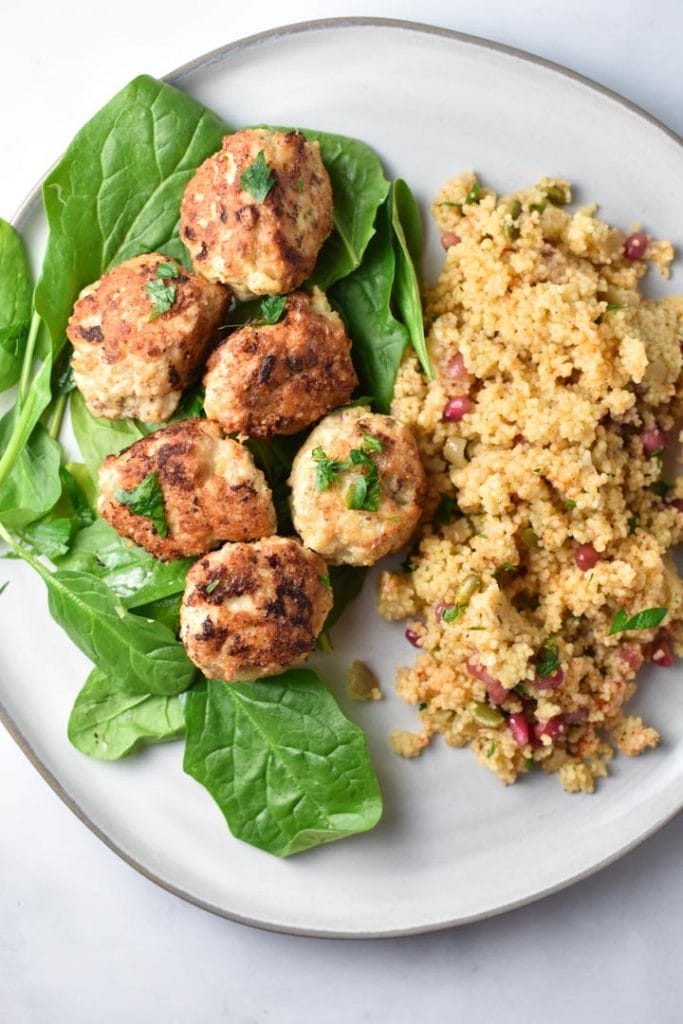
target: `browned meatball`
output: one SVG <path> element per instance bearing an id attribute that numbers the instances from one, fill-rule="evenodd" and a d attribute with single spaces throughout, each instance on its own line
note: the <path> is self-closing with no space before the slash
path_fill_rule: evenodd
<path id="1" fill-rule="evenodd" d="M 318 142 L 308 142 L 301 133 L 249 129 L 224 137 L 221 150 L 206 160 L 186 186 L 181 206 L 181 238 L 189 250 L 195 270 L 210 280 L 228 283 L 240 300 L 254 295 L 283 294 L 297 288 L 312 271 L 321 245 L 332 230 L 332 192 L 330 180 L 322 162 Z"/>
<path id="2" fill-rule="evenodd" d="M 227 432 L 252 437 L 266 438 L 274 434 L 293 434 L 319 420 L 330 409 L 346 404 L 358 382 L 350 356 L 350 343 L 339 315 L 332 311 L 323 293 L 315 288 L 312 298 L 300 291 L 287 297 L 284 318 L 274 325 L 246 326 L 233 334 L 210 356 L 204 381 L 206 414 L 220 423 Z"/>
<path id="3" fill-rule="evenodd" d="M 127 260 L 81 291 L 67 328 L 67 334 L 75 349 L 72 362 L 74 378 L 90 410 L 94 415 L 113 419 L 131 417 L 158 423 L 169 418 L 177 406 L 183 390 L 197 375 L 215 331 L 231 299 L 230 291 L 221 285 L 212 284 L 186 271 L 179 263 L 153 252 Z"/>
<path id="4" fill-rule="evenodd" d="M 327 569 L 323 560 L 294 539 L 272 536 L 255 543 L 227 544 L 196 562 L 188 574 L 180 614 L 180 636 L 190 658 L 208 678 L 246 681 L 277 674 L 307 658 L 315 648 L 316 641 L 332 604 L 332 595 L 327 582 Z"/>
<path id="5" fill-rule="evenodd" d="M 348 408 L 330 414 L 317 425 L 295 457 L 290 477 L 292 514 L 294 526 L 306 545 L 319 553 L 331 564 L 371 565 L 385 555 L 399 550 L 409 539 L 421 516 L 426 496 L 426 479 L 416 442 L 409 430 L 392 417 L 372 413 L 364 408 Z"/>
<path id="6" fill-rule="evenodd" d="M 227 540 L 236 541 L 262 537 L 276 532 L 276 520 L 271 494 L 261 471 L 256 467 L 248 450 L 235 441 L 225 438 L 218 424 L 203 419 L 188 419 L 161 429 L 136 442 L 120 454 L 108 456 L 99 471 L 100 498 L 97 509 L 121 535 L 129 537 L 161 560 L 199 555 Z M 155 510 L 132 494 L 151 474 L 157 475 L 151 482 L 152 498 L 160 492 L 167 535 L 162 537 L 152 515 L 144 514 Z"/>

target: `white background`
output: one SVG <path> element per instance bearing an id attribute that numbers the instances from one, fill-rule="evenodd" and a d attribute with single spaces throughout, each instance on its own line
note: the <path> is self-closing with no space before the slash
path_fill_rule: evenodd
<path id="1" fill-rule="evenodd" d="M 445 933 L 398 940 L 353 942 L 305 939 L 259 932 L 212 916 L 160 890 L 116 858 L 58 800 L 5 733 L 0 733 L 0 1013 L 7 1024 L 108 1024 L 230 1022 L 393 1022 L 471 1019 L 591 1024 L 597 1020 L 662 1024 L 683 1020 L 683 981 L 680 968 L 683 943 L 683 821 L 680 817 L 618 864 L 567 891 L 507 916 Z M 0 214 L 8 218 L 79 126 L 126 81 L 141 71 L 160 75 L 208 50 L 251 33 L 298 20 L 360 14 L 422 20 L 520 47 L 580 71 L 634 100 L 679 132 L 683 132 L 680 41 L 683 36 L 683 5 L 677 0 L 575 0 L 571 5 L 523 0 L 368 3 L 364 7 L 306 2 L 225 3 L 117 0 L 116 4 L 32 2 L 3 5 L 0 74 Z"/>

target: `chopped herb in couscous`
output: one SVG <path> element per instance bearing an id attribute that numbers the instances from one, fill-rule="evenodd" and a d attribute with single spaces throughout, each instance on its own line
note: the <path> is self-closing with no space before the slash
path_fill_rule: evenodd
<path id="1" fill-rule="evenodd" d="M 508 783 L 537 766 L 557 774 L 566 791 L 591 792 L 617 748 L 632 756 L 658 744 L 658 732 L 622 710 L 644 659 L 666 668 L 683 649 L 683 587 L 667 551 L 683 537 L 683 478 L 674 479 L 664 464 L 683 405 L 682 360 L 683 298 L 646 299 L 638 287 L 650 261 L 667 277 L 673 246 L 651 240 L 636 224 L 627 235 L 595 217 L 594 205 L 570 213 L 571 191 L 567 181 L 546 178 L 530 189 L 500 198 L 469 173 L 446 183 L 432 207 L 447 256 L 443 273 L 426 300 L 428 343 L 437 379 L 426 380 L 414 355 L 407 355 L 398 376 L 392 413 L 415 433 L 428 475 L 429 491 L 425 517 L 404 571 L 380 576 L 378 604 L 385 618 L 407 620 L 406 639 L 418 650 L 414 665 L 398 670 L 397 692 L 420 710 L 420 731 L 393 735 L 395 751 L 413 757 L 439 732 L 451 746 L 471 746 L 480 761 Z"/>

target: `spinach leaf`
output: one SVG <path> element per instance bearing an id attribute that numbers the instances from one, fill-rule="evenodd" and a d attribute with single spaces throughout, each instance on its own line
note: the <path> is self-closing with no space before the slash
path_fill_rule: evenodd
<path id="1" fill-rule="evenodd" d="M 60 467 L 60 475 L 63 491 L 63 497 L 66 496 L 79 528 L 89 527 L 95 520 L 95 514 L 94 510 L 97 498 L 97 493 L 86 466 L 81 463 L 68 463 Z"/>
<path id="2" fill-rule="evenodd" d="M 392 299 L 396 269 L 396 259 L 393 246 L 389 207 L 386 200 L 377 212 L 376 231 L 357 270 L 335 284 L 330 291 L 330 297 L 340 310 L 352 340 L 352 354 L 363 392 L 374 396 L 374 402 L 380 412 L 389 412 L 396 376 L 403 353 L 410 342 L 410 336 L 405 326 L 394 317 L 392 310 Z"/>
<path id="3" fill-rule="evenodd" d="M 159 251 L 187 262 L 187 254 L 177 238 L 179 206 L 185 184 L 203 160 L 218 149 L 228 128 L 219 118 L 188 95 L 148 76 L 140 76 L 127 85 L 78 132 L 60 161 L 47 178 L 42 189 L 50 234 L 35 298 L 36 309 L 47 324 L 55 353 L 65 344 L 65 326 L 80 289 L 116 264 L 145 251 Z"/>
<path id="4" fill-rule="evenodd" d="M 132 694 L 176 695 L 191 686 L 196 675 L 196 669 L 186 656 L 184 648 L 166 627 L 157 622 L 144 619 L 125 610 L 115 595 L 103 582 L 88 574 L 62 569 L 52 572 L 37 558 L 14 540 L 0 524 L 0 537 L 41 576 L 48 590 L 48 605 L 51 615 L 78 647 L 104 672 L 114 681 L 120 691 Z"/>
<path id="5" fill-rule="evenodd" d="M 310 140 L 318 141 L 322 159 L 330 177 L 333 191 L 333 217 L 335 229 L 323 245 L 310 280 L 325 291 L 335 282 L 359 266 L 368 244 L 374 233 L 375 214 L 387 195 L 389 186 L 378 158 L 368 146 L 361 141 L 324 132 L 302 129 L 303 134 Z"/>
<path id="6" fill-rule="evenodd" d="M 0 391 L 6 390 L 19 381 L 31 314 L 32 288 L 30 270 L 21 237 L 11 225 L 0 218 Z"/>
<path id="7" fill-rule="evenodd" d="M 366 740 L 361 730 L 344 717 L 327 689 L 313 672 L 295 668 L 278 677 L 257 682 L 227 684 L 214 680 L 202 681 L 185 699 L 186 737 L 184 770 L 207 788 L 220 807 L 234 836 L 281 857 L 372 828 L 380 818 L 382 806 L 378 783 L 368 756 Z"/>
<path id="8" fill-rule="evenodd" d="M 70 519 L 61 517 L 55 519 L 33 523 L 22 531 L 22 540 L 28 544 L 35 553 L 45 556 L 53 560 L 68 553 L 72 530 L 72 524 Z"/>
<path id="9" fill-rule="evenodd" d="M 330 566 L 328 571 L 330 584 L 333 594 L 333 605 L 325 621 L 323 629 L 318 639 L 318 646 L 320 650 L 331 651 L 333 647 L 330 631 L 339 620 L 349 604 L 353 602 L 360 593 L 368 570 L 364 567 L 345 565 Z"/>
<path id="10" fill-rule="evenodd" d="M 296 435 L 275 437 L 266 442 L 255 439 L 248 439 L 245 443 L 254 457 L 255 462 L 264 473 L 272 492 L 277 519 L 279 534 L 286 535 L 293 532 L 289 502 L 290 490 L 287 482 L 290 474 L 293 460 L 305 437 L 305 431 Z"/>
<path id="11" fill-rule="evenodd" d="M 433 380 L 434 376 L 425 342 L 424 325 L 420 289 L 423 236 L 420 213 L 411 191 L 405 181 L 398 179 L 391 186 L 391 218 L 395 244 L 396 268 L 394 295 L 396 305 L 409 332 L 413 347 L 428 378 Z"/>
<path id="12" fill-rule="evenodd" d="M 194 559 L 185 559 L 168 562 L 160 562 L 141 548 L 133 545 L 121 536 L 103 519 L 97 519 L 92 525 L 79 531 L 74 540 L 69 554 L 57 561 L 59 569 L 91 574 L 105 584 L 118 596 L 125 608 L 135 608 L 183 592 L 187 573 Z"/>
<path id="13" fill-rule="evenodd" d="M 182 594 L 178 593 L 138 606 L 132 609 L 135 614 L 152 619 L 163 624 L 177 637 L 179 630 L 179 616 Z"/>
<path id="14" fill-rule="evenodd" d="M 12 468 L 0 486 L 0 520 L 12 530 L 18 530 L 47 513 L 58 500 L 61 492 L 61 484 L 59 474 L 61 452 L 60 447 L 39 423 L 22 442 L 12 463 Z M 13 435 L 15 430 L 22 433 L 21 424 L 17 425 L 20 418 L 15 407 L 0 420 L 0 450 L 7 452 L 14 448 Z"/>
<path id="15" fill-rule="evenodd" d="M 69 719 L 67 731 L 70 742 L 85 755 L 102 760 L 115 760 L 126 756 L 145 744 L 175 739 L 184 733 L 184 718 L 181 700 L 176 696 L 161 696 L 150 694 L 124 694 L 100 669 L 93 669 L 76 699 Z"/>
<path id="16" fill-rule="evenodd" d="M 117 454 L 124 448 L 145 436 L 146 430 L 132 420 L 112 420 L 96 417 L 90 413 L 80 392 L 76 391 L 71 394 L 70 401 L 72 429 L 82 456 L 94 481 L 97 481 L 97 471 L 108 454 Z"/>

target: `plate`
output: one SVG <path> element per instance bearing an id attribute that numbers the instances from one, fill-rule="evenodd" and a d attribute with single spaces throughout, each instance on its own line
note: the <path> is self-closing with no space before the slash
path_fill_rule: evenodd
<path id="1" fill-rule="evenodd" d="M 668 820 L 683 804 L 683 689 L 677 670 L 643 672 L 635 708 L 663 732 L 662 747 L 639 759 L 615 758 L 611 777 L 590 797 L 564 795 L 555 778 L 534 776 L 507 790 L 466 751 L 453 751 L 438 742 L 417 761 L 402 761 L 390 752 L 386 738 L 393 727 L 414 728 L 416 715 L 393 694 L 393 669 L 414 655 L 399 626 L 383 623 L 374 611 L 372 580 L 336 629 L 336 652 L 317 658 L 316 667 L 335 690 L 346 713 L 366 730 L 385 798 L 385 815 L 375 831 L 282 861 L 232 839 L 208 793 L 181 772 L 182 744 L 168 744 L 114 765 L 87 760 L 67 743 L 66 724 L 72 700 L 88 671 L 88 664 L 48 616 L 42 583 L 23 566 L 5 562 L 12 586 L 4 600 L 0 693 L 7 725 L 48 782 L 104 841 L 141 872 L 182 897 L 227 917 L 272 929 L 312 935 L 364 937 L 427 931 L 492 915 L 552 892 L 614 860 Z M 264 122 L 316 127 L 365 139 L 379 152 L 389 173 L 407 178 L 426 213 L 430 198 L 447 177 L 474 167 L 487 185 L 506 191 L 531 183 L 546 173 L 575 181 L 580 202 L 598 198 L 606 218 L 627 228 L 635 221 L 680 245 L 683 238 L 683 209 L 680 203 L 683 157 L 680 140 L 644 113 L 582 78 L 520 53 L 476 39 L 418 25 L 355 19 L 303 24 L 266 33 L 220 49 L 168 76 L 235 126 Z M 343 670 L 352 657 L 361 657 L 379 673 L 387 699 L 369 706 L 350 703 L 344 695 Z M 17 220 L 35 256 L 41 252 L 46 229 L 35 192 Z M 433 278 L 441 258 L 436 230 L 429 226 L 427 272 Z M 680 269 L 667 289 L 683 291 Z"/>

